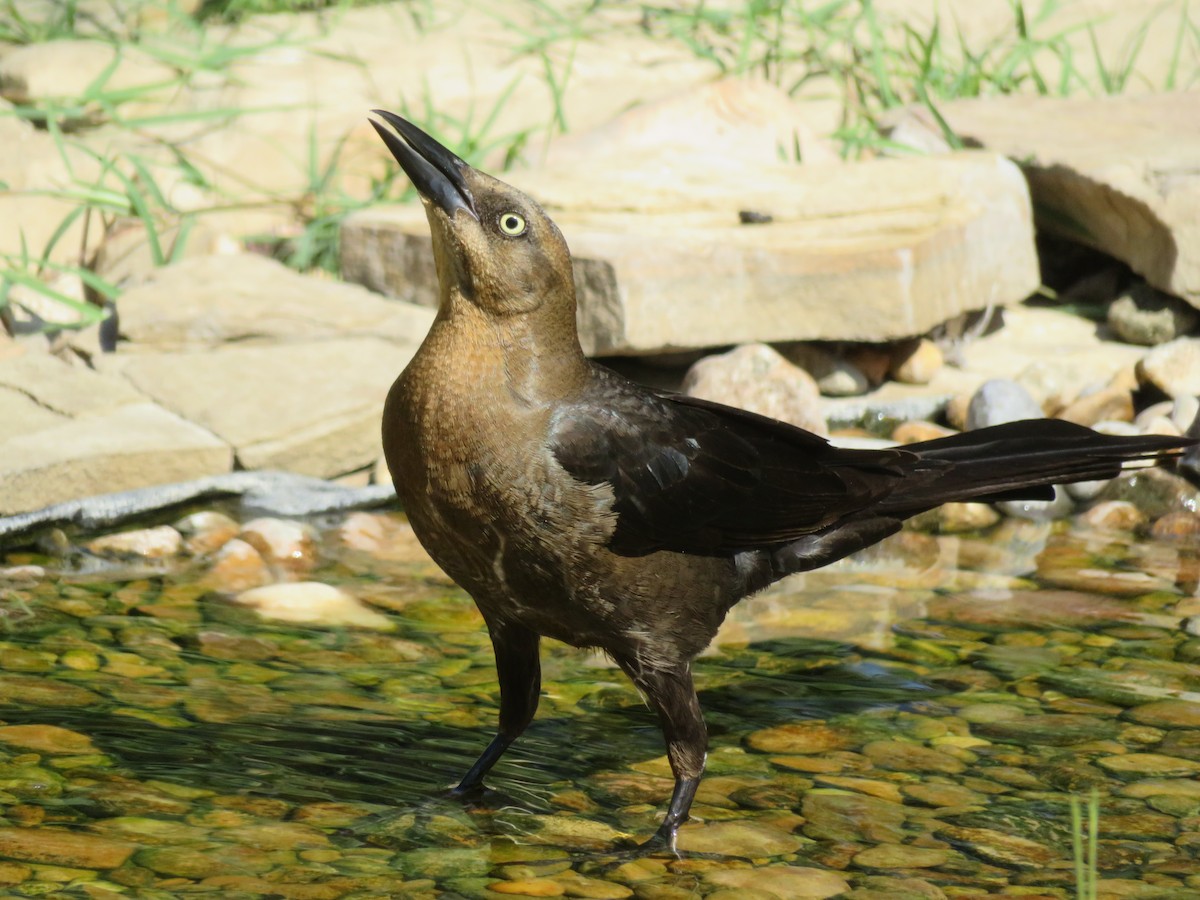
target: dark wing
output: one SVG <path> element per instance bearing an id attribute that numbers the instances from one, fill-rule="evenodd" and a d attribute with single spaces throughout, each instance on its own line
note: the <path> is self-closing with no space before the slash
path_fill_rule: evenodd
<path id="1" fill-rule="evenodd" d="M 905 474 L 921 464 L 919 458 L 902 450 L 869 451 L 841 449 L 802 429 L 735 408 L 682 396 L 655 394 L 604 371 L 590 400 L 564 406 L 556 412 L 550 435 L 550 449 L 567 472 L 584 483 L 612 486 L 618 523 L 609 548 L 622 555 L 641 555 L 663 549 L 706 555 L 725 554 L 747 549 L 777 547 L 819 530 L 885 498 Z"/>

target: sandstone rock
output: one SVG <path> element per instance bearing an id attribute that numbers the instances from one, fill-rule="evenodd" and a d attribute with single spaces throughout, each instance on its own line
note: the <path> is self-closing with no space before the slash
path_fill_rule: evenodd
<path id="1" fill-rule="evenodd" d="M 1154 348 L 1146 354 L 1138 364 L 1137 371 L 1139 378 L 1145 383 L 1149 383 L 1172 398 L 1200 395 L 1200 338 L 1180 338 Z"/>
<path id="2" fill-rule="evenodd" d="M 1139 283 L 1110 304 L 1107 311 L 1107 323 L 1117 337 L 1129 343 L 1152 346 L 1167 342 L 1185 335 L 1195 328 L 1200 319 L 1195 308 L 1144 283 Z"/>
<path id="3" fill-rule="evenodd" d="M 1200 201 L 1200 177 L 1193 163 L 1200 151 L 1200 91 L 1112 96 L 1091 99 L 1024 96 L 956 101 L 938 107 L 954 132 L 1022 162 L 1039 216 L 1039 226 L 1051 232 L 1092 246 L 1123 261 L 1156 288 L 1200 306 L 1200 219 L 1194 213 Z"/>
<path id="4" fill-rule="evenodd" d="M 228 446 L 204 429 L 148 402 L 127 405 L 105 414 L 83 416 L 60 425 L 0 440 L 0 481 L 5 485 L 0 495 L 0 514 L 23 512 L 75 498 L 145 486 L 175 482 L 230 471 L 233 457 Z"/>
<path id="5" fill-rule="evenodd" d="M 685 377 L 683 388 L 685 394 L 734 406 L 787 422 L 820 434 L 828 433 L 818 405 L 819 392 L 815 383 L 805 371 L 791 364 L 773 349 L 763 344 L 749 344 L 723 354 L 706 357 L 691 367 Z"/>
<path id="6" fill-rule="evenodd" d="M 51 101 L 84 111 L 84 119 L 94 121 L 104 109 L 95 99 L 99 96 L 126 101 L 118 107 L 123 115 L 137 115 L 161 109 L 154 99 L 163 100 L 171 89 L 178 86 L 180 76 L 175 70 L 133 46 L 104 41 L 80 39 L 61 39 L 28 44 L 0 57 L 0 96 L 14 103 L 33 105 Z"/>
<path id="7" fill-rule="evenodd" d="M 910 384 L 928 384 L 944 363 L 943 355 L 940 348 L 931 340 L 923 338 L 918 341 L 904 345 L 899 353 L 892 359 L 889 374 L 897 381 Z"/>
<path id="8" fill-rule="evenodd" d="M 408 362 L 414 349 L 411 345 L 397 346 L 370 337 L 251 347 L 231 347 L 202 352 L 116 354 L 102 363 L 119 371 L 143 392 L 231 444 L 243 468 L 275 468 L 318 477 L 332 477 L 370 465 L 380 453 L 379 423 L 387 388 Z"/>
<path id="9" fill-rule="evenodd" d="M 1038 283 L 1025 189 L 1012 165 L 993 156 L 965 153 L 948 157 L 884 161 L 852 165 L 746 167 L 718 180 L 707 167 L 691 171 L 679 160 L 667 178 L 661 168 L 532 173 L 510 179 L 545 203 L 568 239 L 575 257 L 581 338 L 590 353 L 640 353 L 758 341 L 827 340 L 885 341 L 920 333 L 962 311 L 1024 298 Z M 427 222 L 420 207 L 367 209 L 346 219 L 342 235 L 343 276 L 401 299 L 430 304 L 435 295 Z M 772 214 L 771 225 L 739 226 L 738 211 L 749 208 Z"/>
<path id="10" fill-rule="evenodd" d="M 418 345 L 432 324 L 432 310 L 387 300 L 360 287 L 296 273 L 268 257 L 250 254 L 193 258 L 155 271 L 122 294 L 118 306 L 122 335 L 138 347 L 163 348 L 210 346 L 233 341 L 295 340 L 358 335 L 380 337 L 406 344 Z"/>
<path id="11" fill-rule="evenodd" d="M 703 158 L 723 168 L 748 164 L 774 164 L 783 155 L 809 163 L 833 163 L 839 160 L 836 148 L 817 137 L 806 117 L 806 108 L 792 99 L 784 90 L 764 80 L 737 77 L 697 85 L 639 105 L 594 128 L 558 137 L 550 143 L 542 165 L 552 169 L 602 168 L 619 159 L 627 166 L 660 167 L 677 162 L 682 157 Z"/>
<path id="12" fill-rule="evenodd" d="M 110 377 L 80 366 L 69 365 L 47 354 L 29 353 L 14 358 L 0 359 L 0 387 L 17 391 L 31 399 L 44 409 L 61 415 L 74 417 L 87 413 L 100 413 L 133 403 L 145 402 L 145 397 L 122 379 Z M 13 428 L 9 434 L 25 433 L 19 428 Z"/>
<path id="13" fill-rule="evenodd" d="M 269 585 L 242 592 L 236 598 L 236 602 L 253 608 L 266 618 L 294 622 L 308 622 L 323 625 L 342 625 L 392 631 L 397 625 L 387 617 L 371 609 L 349 594 L 333 586 L 317 582 L 294 582 Z"/>

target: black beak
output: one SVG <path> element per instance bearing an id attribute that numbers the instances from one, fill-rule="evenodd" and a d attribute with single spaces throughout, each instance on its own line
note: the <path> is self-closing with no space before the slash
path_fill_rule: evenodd
<path id="1" fill-rule="evenodd" d="M 473 197 L 462 174 L 471 167 L 419 128 L 394 113 L 377 109 L 371 111 L 385 120 L 402 136 L 402 140 L 375 121 L 369 120 L 422 197 L 433 202 L 452 219 L 457 210 L 462 209 L 478 220 Z"/>

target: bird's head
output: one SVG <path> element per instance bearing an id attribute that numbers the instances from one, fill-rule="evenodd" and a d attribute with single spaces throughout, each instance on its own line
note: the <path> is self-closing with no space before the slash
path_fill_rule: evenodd
<path id="1" fill-rule="evenodd" d="M 419 128 L 392 112 L 373 111 L 395 129 L 395 133 L 375 121 L 371 122 L 422 198 L 431 229 L 443 304 L 457 296 L 493 317 L 535 312 L 546 304 L 568 304 L 572 322 L 574 314 L 574 292 L 569 250 L 558 228 L 535 201 L 516 189 L 470 166 Z"/>

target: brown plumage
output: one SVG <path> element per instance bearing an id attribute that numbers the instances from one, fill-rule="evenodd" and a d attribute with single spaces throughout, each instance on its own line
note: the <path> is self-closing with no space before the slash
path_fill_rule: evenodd
<path id="1" fill-rule="evenodd" d="M 1166 457 L 1192 442 L 1168 437 L 1111 437 L 1059 420 L 1030 420 L 889 450 L 844 450 L 793 426 L 722 405 L 648 390 L 588 360 L 579 348 L 570 252 L 556 226 L 530 197 L 471 167 L 398 115 L 377 111 L 402 136 L 372 122 L 423 198 L 429 218 L 440 288 L 440 307 L 427 339 L 390 391 L 383 420 L 384 449 L 399 497 L 423 546 L 480 608 L 494 644 L 501 689 L 500 732 L 456 789 L 462 795 L 480 791 L 484 775 L 533 718 L 540 690 L 539 637 L 548 636 L 576 646 L 602 648 L 627 673 L 659 715 L 676 784 L 667 814 L 652 843 L 674 849 L 676 829 L 685 820 L 705 764 L 706 734 L 689 667 L 737 601 L 788 574 L 824 565 L 895 533 L 904 519 L 950 500 L 1044 497 L 1051 484 L 1111 477 L 1128 461 Z"/>

